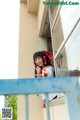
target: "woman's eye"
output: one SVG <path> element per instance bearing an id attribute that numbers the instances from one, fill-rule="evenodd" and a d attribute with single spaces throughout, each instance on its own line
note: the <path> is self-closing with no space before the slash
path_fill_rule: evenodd
<path id="1" fill-rule="evenodd" d="M 35 63 L 37 60 L 38 59 L 35 59 Z"/>
<path id="2" fill-rule="evenodd" d="M 39 57 L 35 59 L 35 62 L 43 58 Z"/>
<path id="3" fill-rule="evenodd" d="M 42 59 L 40 57 L 37 59 Z"/>

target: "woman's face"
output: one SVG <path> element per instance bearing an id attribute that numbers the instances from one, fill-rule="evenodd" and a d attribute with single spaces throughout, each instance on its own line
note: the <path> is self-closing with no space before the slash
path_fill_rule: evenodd
<path id="1" fill-rule="evenodd" d="M 43 61 L 41 57 L 39 57 L 35 58 L 35 61 L 34 61 L 37 65 L 41 67 L 42 65 L 43 67 Z"/>

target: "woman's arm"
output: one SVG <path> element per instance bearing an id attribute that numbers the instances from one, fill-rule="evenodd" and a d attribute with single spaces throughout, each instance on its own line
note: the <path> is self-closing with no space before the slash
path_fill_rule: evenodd
<path id="1" fill-rule="evenodd" d="M 54 68 L 51 66 L 47 66 L 49 67 L 45 67 L 42 73 L 46 76 L 44 77 L 53 77 L 54 75 Z"/>

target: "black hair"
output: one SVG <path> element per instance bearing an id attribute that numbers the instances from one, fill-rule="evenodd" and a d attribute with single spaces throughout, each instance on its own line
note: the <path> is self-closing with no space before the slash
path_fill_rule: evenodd
<path id="1" fill-rule="evenodd" d="M 43 52 L 39 51 L 37 52 L 35 52 L 33 56 L 33 60 L 35 60 L 35 58 L 39 57 L 43 58 L 45 55 Z"/>
<path id="2" fill-rule="evenodd" d="M 35 52 L 33 56 L 33 59 L 35 63 L 35 58 L 40 57 L 42 58 L 44 66 L 51 65 L 52 65 L 49 59 L 46 55 L 46 54 L 41 51 L 37 51 L 39 52 Z M 46 56 L 46 63 L 45 65 L 43 58 L 44 60 L 44 56 Z"/>

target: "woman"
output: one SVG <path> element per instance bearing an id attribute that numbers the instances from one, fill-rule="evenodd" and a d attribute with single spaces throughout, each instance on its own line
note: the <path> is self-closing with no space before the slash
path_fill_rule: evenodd
<path id="1" fill-rule="evenodd" d="M 55 72 L 54 68 L 52 64 L 53 58 L 53 54 L 50 52 L 43 50 L 44 51 L 39 51 L 34 53 L 33 57 L 35 68 L 35 77 L 55 77 Z M 57 98 L 57 95 L 55 94 L 49 94 L 49 100 L 51 101 L 53 99 Z M 43 99 L 43 107 L 45 107 L 45 102 L 46 98 L 44 94 L 41 94 L 41 95 Z M 38 68 L 40 69 L 37 69 Z"/>

